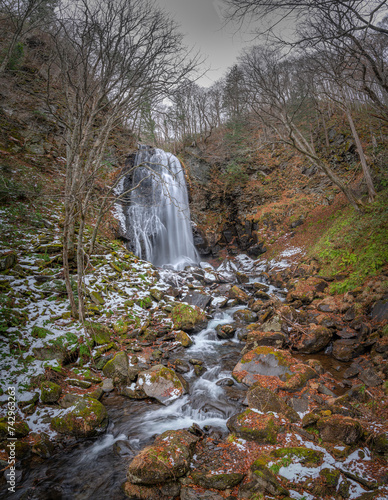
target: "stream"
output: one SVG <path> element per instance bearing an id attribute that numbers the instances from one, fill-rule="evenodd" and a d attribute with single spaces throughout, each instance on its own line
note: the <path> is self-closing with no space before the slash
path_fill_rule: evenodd
<path id="1" fill-rule="evenodd" d="M 167 430 L 189 428 L 194 422 L 207 432 L 216 432 L 222 435 L 227 434 L 226 422 L 229 417 L 241 411 L 246 388 L 234 382 L 232 387 L 217 382 L 230 378 L 233 369 L 240 357 L 240 352 L 243 346 L 236 338 L 229 340 L 218 340 L 215 329 L 217 325 L 233 323 L 233 314 L 239 306 L 214 313 L 214 318 L 209 321 L 206 328 L 192 336 L 193 344 L 189 349 L 182 349 L 170 356 L 169 362 L 178 357 L 184 361 L 194 358 L 203 362 L 206 372 L 198 378 L 192 369 L 183 376 L 189 382 L 190 392 L 167 406 L 148 400 L 136 401 L 112 393 L 104 395 L 102 402 L 107 407 L 109 415 L 109 425 L 105 434 L 96 439 L 84 441 L 45 460 L 35 457 L 23 470 L 23 474 L 17 482 L 19 487 L 13 498 L 18 499 L 61 500 L 84 500 L 123 499 L 127 498 L 120 489 L 126 478 L 126 471 L 129 461 L 157 435 Z"/>

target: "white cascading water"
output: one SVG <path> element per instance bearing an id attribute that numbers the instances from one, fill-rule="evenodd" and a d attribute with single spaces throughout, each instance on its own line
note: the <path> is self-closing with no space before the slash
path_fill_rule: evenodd
<path id="1" fill-rule="evenodd" d="M 130 226 L 130 234 L 135 254 L 157 266 L 170 265 L 176 269 L 182 269 L 187 265 L 198 263 L 198 255 L 194 245 L 190 217 L 187 189 L 183 169 L 179 161 L 175 156 L 160 149 L 142 146 L 139 150 L 135 160 L 135 169 L 132 182 L 131 203 L 128 209 L 127 219 Z"/>

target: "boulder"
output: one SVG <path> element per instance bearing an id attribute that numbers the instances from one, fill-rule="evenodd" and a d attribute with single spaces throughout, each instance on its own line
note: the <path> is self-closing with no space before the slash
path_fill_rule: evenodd
<path id="1" fill-rule="evenodd" d="M 224 496 L 212 491 L 207 490 L 203 491 L 198 491 L 198 488 L 193 488 L 182 486 L 180 500 L 224 500 Z"/>
<path id="2" fill-rule="evenodd" d="M 343 339 L 333 342 L 333 347 L 332 356 L 336 359 L 340 361 L 345 361 L 345 362 L 349 361 L 354 358 L 359 356 L 365 352 L 365 347 L 361 344 L 359 340 L 355 339 Z"/>
<path id="3" fill-rule="evenodd" d="M 217 335 L 219 338 L 224 339 L 229 339 L 233 338 L 235 333 L 236 329 L 233 325 L 225 324 L 227 325 L 217 325 L 216 329 Z"/>
<path id="4" fill-rule="evenodd" d="M 17 262 L 17 256 L 15 252 L 13 251 L 9 251 L 5 252 L 0 253 L 0 272 L 11 268 L 15 266 Z"/>
<path id="5" fill-rule="evenodd" d="M 293 289 L 288 293 L 287 298 L 288 301 L 296 301 L 300 300 L 304 304 L 310 304 L 320 291 L 321 293 L 328 285 L 326 281 L 320 278 L 314 277 L 309 277 L 308 279 L 304 280 L 297 281 L 294 285 Z"/>
<path id="6" fill-rule="evenodd" d="M 147 396 L 155 399 L 164 405 L 168 405 L 187 392 L 181 380 L 173 370 L 161 365 L 157 365 L 148 370 L 140 372 L 138 378 L 136 386 L 136 390 L 142 390 Z"/>
<path id="7" fill-rule="evenodd" d="M 282 349 L 284 347 L 288 340 L 285 334 L 280 332 L 265 332 L 257 330 L 253 330 L 247 334 L 247 349 L 250 350 L 260 346 L 267 346 L 274 347 L 278 349 Z"/>
<path id="8" fill-rule="evenodd" d="M 19 421 L 17 422 L 12 422 L 13 434 L 11 437 L 8 430 L 11 425 L 11 422 L 9 422 L 7 417 L 2 417 L 0 420 L 0 440 L 5 440 L 9 437 L 18 438 L 22 438 L 28 435 L 30 431 L 30 429 L 27 423 Z"/>
<path id="9" fill-rule="evenodd" d="M 106 344 L 110 342 L 110 338 L 111 336 L 109 328 L 105 325 L 100 323 L 95 322 L 85 321 L 85 326 L 86 330 L 90 337 L 96 344 L 101 345 Z"/>
<path id="10" fill-rule="evenodd" d="M 356 420 L 352 418 L 339 415 L 334 415 L 319 419 L 317 423 L 317 427 L 319 431 L 321 439 L 325 442 L 337 443 L 339 441 L 347 445 L 351 445 L 360 440 L 363 434 L 363 430 L 361 424 Z"/>
<path id="11" fill-rule="evenodd" d="M 142 500 L 173 500 L 179 496 L 181 487 L 179 483 L 173 482 L 166 483 L 161 485 L 147 486 L 130 483 L 128 480 L 123 486 L 123 490 L 126 495 L 131 499 Z"/>
<path id="12" fill-rule="evenodd" d="M 244 479 L 244 474 L 231 472 L 225 473 L 217 473 L 213 471 L 201 470 L 203 471 L 196 471 L 191 474 L 191 476 L 193 483 L 204 488 L 221 490 L 225 490 L 233 487 L 240 483 Z"/>
<path id="13" fill-rule="evenodd" d="M 177 332 L 176 331 L 175 336 L 176 340 L 181 343 L 183 347 L 187 348 L 191 346 L 193 343 L 193 342 L 189 335 L 185 332 L 181 330 Z"/>
<path id="14" fill-rule="evenodd" d="M 51 420 L 51 425 L 52 429 L 62 434 L 68 434 L 77 437 L 85 438 L 94 436 L 105 431 L 108 424 L 108 414 L 106 408 L 98 401 L 89 397 L 77 398 L 75 404 L 64 410 L 61 410 L 59 414 Z"/>
<path id="15" fill-rule="evenodd" d="M 251 466 L 247 481 L 239 490 L 238 499 L 245 499 L 266 498 L 265 494 L 277 497 L 282 496 L 289 496 L 289 491 L 284 488 L 280 483 L 273 472 L 267 467 L 266 463 L 268 459 L 259 457 Z"/>
<path id="16" fill-rule="evenodd" d="M 256 384 L 248 390 L 247 397 L 247 401 L 250 408 L 258 410 L 264 413 L 273 412 L 282 414 L 292 422 L 296 422 L 300 420 L 298 413 L 294 409 L 289 406 L 274 393 L 269 389 Z"/>
<path id="17" fill-rule="evenodd" d="M 119 384 L 127 381 L 128 377 L 129 366 L 128 357 L 126 353 L 120 350 L 112 359 L 107 362 L 103 368 L 103 372 L 105 376 L 112 379 L 115 384 Z"/>
<path id="18" fill-rule="evenodd" d="M 290 391 L 297 391 L 302 389 L 309 380 L 318 376 L 316 372 L 310 367 L 299 362 L 291 356 L 289 352 L 265 346 L 260 346 L 246 353 L 234 369 L 232 373 L 233 377 L 238 381 L 250 386 L 258 382 L 263 386 L 275 390 L 280 388 Z"/>
<path id="19" fill-rule="evenodd" d="M 188 472 L 198 438 L 186 430 L 178 430 L 174 431 L 167 431 L 156 438 L 154 444 L 143 449 L 130 463 L 127 476 L 129 481 L 134 484 L 147 485 L 153 485 L 174 480 L 184 475 Z"/>
<path id="20" fill-rule="evenodd" d="M 207 309 L 206 308 L 212 300 L 211 296 L 204 293 L 199 292 L 195 291 L 190 291 L 182 300 L 192 306 L 196 306 L 203 310 Z"/>
<path id="21" fill-rule="evenodd" d="M 257 317 L 256 313 L 255 313 L 248 309 L 241 309 L 236 311 L 233 315 L 233 320 L 238 321 L 246 323 L 252 323 L 256 321 Z"/>
<path id="22" fill-rule="evenodd" d="M 386 296 L 385 300 L 381 300 L 376 303 L 373 308 L 371 312 L 371 316 L 373 320 L 380 322 L 384 320 L 388 320 L 388 301 Z"/>
<path id="23" fill-rule="evenodd" d="M 254 441 L 263 444 L 275 444 L 277 441 L 277 435 L 282 429 L 278 420 L 272 414 L 264 415 L 251 409 L 248 409 L 242 413 L 232 416 L 227 422 L 227 426 L 229 431 L 240 437 L 249 441 Z"/>
<path id="24" fill-rule="evenodd" d="M 249 299 L 249 297 L 247 293 L 237 286 L 233 286 L 229 291 L 229 298 L 233 300 L 235 300 L 239 303 L 247 303 Z"/>
<path id="25" fill-rule="evenodd" d="M 41 395 L 40 393 L 40 398 L 42 403 L 56 403 L 59 399 L 61 395 L 62 391 L 62 388 L 57 384 L 49 381 L 45 381 L 40 385 Z"/>
<path id="26" fill-rule="evenodd" d="M 298 351 L 305 354 L 311 354 L 316 353 L 324 349 L 329 344 L 331 340 L 333 335 L 331 331 L 327 328 L 323 326 L 317 326 L 316 328 L 312 329 L 306 334 L 303 335 L 299 342 L 295 346 Z"/>
<path id="27" fill-rule="evenodd" d="M 283 320 L 278 316 L 274 316 L 274 317 L 264 323 L 261 328 L 261 331 L 266 332 L 280 332 L 282 331 L 282 327 L 286 326 L 284 320 Z"/>
<path id="28" fill-rule="evenodd" d="M 205 326 L 206 322 L 206 315 L 200 308 L 196 306 L 192 306 L 181 303 L 183 304 L 178 304 L 172 309 L 171 314 L 172 319 L 174 323 L 174 328 L 177 330 L 183 330 L 188 332 L 201 330 Z"/>

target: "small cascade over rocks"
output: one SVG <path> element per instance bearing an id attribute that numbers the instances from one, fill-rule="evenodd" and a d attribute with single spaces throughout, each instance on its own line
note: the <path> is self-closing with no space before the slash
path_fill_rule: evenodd
<path id="1" fill-rule="evenodd" d="M 124 179 L 118 193 L 130 190 L 129 204 L 123 208 L 122 222 L 125 235 L 128 239 L 135 254 L 159 267 L 167 265 L 178 270 L 198 262 L 198 255 L 194 245 L 190 216 L 189 204 L 184 172 L 179 160 L 173 155 L 160 149 L 147 146 L 140 146 L 135 158 L 133 174 L 131 179 Z"/>

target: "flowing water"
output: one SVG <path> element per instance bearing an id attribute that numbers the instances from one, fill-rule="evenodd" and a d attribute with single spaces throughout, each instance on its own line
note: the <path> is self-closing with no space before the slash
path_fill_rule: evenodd
<path id="1" fill-rule="evenodd" d="M 198 255 L 194 245 L 191 224 L 187 190 L 183 168 L 175 156 L 160 149 L 142 146 L 136 155 L 132 180 L 130 203 L 124 210 L 125 220 L 125 232 L 132 244 L 134 253 L 144 260 L 148 260 L 157 266 L 169 265 L 176 269 L 182 269 L 187 265 L 198 262 Z"/>
<path id="2" fill-rule="evenodd" d="M 216 384 L 221 380 L 230 377 L 231 371 L 237 362 L 242 346 L 236 339 L 228 340 L 218 340 L 215 329 L 218 324 L 226 324 L 233 321 L 232 316 L 237 307 L 222 312 L 218 312 L 205 329 L 192 337 L 194 342 L 190 348 L 183 349 L 171 356 L 170 361 L 179 358 L 186 361 L 192 358 L 201 360 L 207 370 L 201 377 L 196 377 L 193 370 L 184 375 L 190 385 L 189 392 L 169 406 L 163 406 L 155 402 L 130 400 L 112 393 L 104 396 L 102 401 L 108 410 L 110 421 L 107 432 L 99 437 L 76 444 L 72 449 L 61 452 L 46 460 L 36 458 L 22 469 L 24 474 L 17 481 L 20 490 L 12 497 L 16 499 L 63 500 L 87 500 L 126 499 L 120 487 L 126 481 L 126 470 L 129 462 L 139 450 L 152 441 L 152 437 L 167 430 L 187 428 L 195 423 L 208 432 L 216 431 L 220 434 L 227 433 L 226 422 L 229 417 L 241 411 L 244 394 L 244 388 L 235 382 L 233 387 L 225 387 Z"/>

